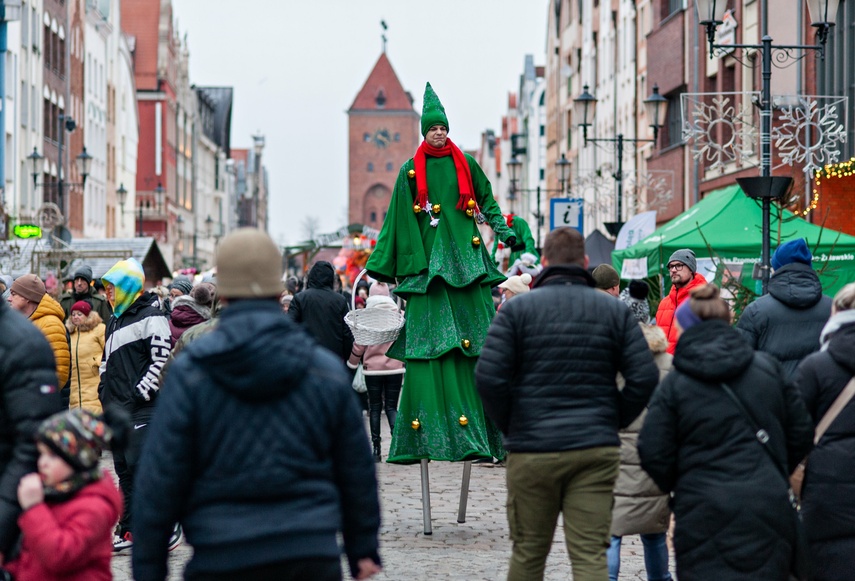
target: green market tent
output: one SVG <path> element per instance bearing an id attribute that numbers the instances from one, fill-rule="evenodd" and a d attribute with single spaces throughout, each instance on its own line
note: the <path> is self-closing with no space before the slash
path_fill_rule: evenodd
<path id="1" fill-rule="evenodd" d="M 667 260 L 676 249 L 691 248 L 701 262 L 705 257 L 731 265 L 747 265 L 742 276 L 743 284 L 750 286 L 750 274 L 753 264 L 760 261 L 762 233 L 762 212 L 760 202 L 747 197 L 737 184 L 712 192 L 688 210 L 670 221 L 633 246 L 612 253 L 612 264 L 624 278 L 654 277 L 667 272 Z M 844 285 L 855 280 L 855 237 L 815 225 L 784 211 L 780 221 L 773 206 L 771 225 L 772 252 L 782 243 L 799 238 L 805 238 L 814 256 L 813 267 L 819 273 L 825 294 L 832 295 Z M 663 281 L 669 282 L 668 276 L 662 276 Z M 710 248 L 714 251 L 714 256 L 710 256 Z"/>

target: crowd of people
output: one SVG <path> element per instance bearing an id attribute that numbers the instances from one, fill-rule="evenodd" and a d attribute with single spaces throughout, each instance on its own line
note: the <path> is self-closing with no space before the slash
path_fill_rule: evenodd
<path id="1" fill-rule="evenodd" d="M 384 355 L 373 346 L 359 350 L 342 318 L 349 308 L 343 294 L 333 290 L 334 271 L 329 263 L 319 262 L 310 273 L 304 291 L 294 278 L 283 282 L 281 254 L 271 239 L 255 229 L 236 230 L 219 245 L 216 275 L 197 280 L 179 275 L 167 286 L 147 286 L 142 265 L 133 258 L 121 261 L 97 278 L 86 264 L 76 269 L 63 296 L 52 298 L 43 280 L 31 273 L 3 282 L 8 296 L 0 305 L 0 563 L 0 573 L 18 580 L 111 579 L 111 556 L 132 553 L 135 579 L 166 579 L 166 556 L 186 535 L 194 555 L 184 574 L 187 579 L 341 579 L 339 533 L 355 578 L 367 578 L 381 569 L 378 551 L 379 506 L 373 463 L 379 459 L 379 435 L 373 458 L 345 362 L 354 356 L 361 360 L 371 385 L 372 428 L 379 420 L 381 397 L 391 426 L 394 422 L 403 365 L 378 368 Z M 393 302 L 386 286 L 375 284 L 367 297 L 370 309 Z M 110 450 L 116 480 L 99 466 L 105 450 Z"/>
<path id="2" fill-rule="evenodd" d="M 375 463 L 382 460 L 381 422 L 384 413 L 392 436 L 386 462 L 500 460 L 506 468 L 510 581 L 542 579 L 560 515 L 575 581 L 618 580 L 623 537 L 640 534 L 648 581 L 670 581 L 669 531 L 679 580 L 778 581 L 850 581 L 855 567 L 855 282 L 844 286 L 833 299 L 824 295 L 805 240 L 785 242 L 773 254 L 769 293 L 752 302 L 737 319 L 717 287 L 701 275 L 692 249 L 676 250 L 666 263 L 671 289 L 653 309 L 645 280 L 624 281 L 610 264 L 590 269 L 581 232 L 564 227 L 550 231 L 540 252 L 522 218 L 500 212 L 481 167 L 449 140 L 446 112 L 428 84 L 421 124 L 425 141 L 402 167 L 382 231 L 357 288 L 347 290 L 332 263 L 317 260 L 304 280 L 283 277 L 281 253 L 268 235 L 255 229 L 237 229 L 219 242 L 215 277 L 176 277 L 167 287 L 148 285 L 142 265 L 130 257 L 97 277 L 87 265 L 77 267 L 63 296 L 34 273 L 0 283 L 0 474 L 0 573 L 22 581 L 110 579 L 110 556 L 131 553 L 135 580 L 166 580 L 168 552 L 186 537 L 194 552 L 183 574 L 187 580 L 340 580 L 342 552 L 354 579 L 368 579 L 382 570 L 379 549 L 380 508 Z M 373 315 L 404 308 L 407 320 L 397 339 L 356 340 L 347 319 L 359 308 Z M 98 467 L 102 452 L 109 448 L 118 485 Z M 481 243 L 482 223 L 495 231 L 494 260 Z M 498 249 L 510 252 L 507 268 L 498 266 Z"/>

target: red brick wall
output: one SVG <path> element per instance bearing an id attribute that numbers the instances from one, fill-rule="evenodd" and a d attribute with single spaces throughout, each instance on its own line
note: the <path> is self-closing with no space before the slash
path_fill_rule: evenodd
<path id="1" fill-rule="evenodd" d="M 666 208 L 657 210 L 657 223 L 661 224 L 677 216 L 686 209 L 683 205 L 684 195 L 684 174 L 685 146 L 679 145 L 660 152 L 648 160 L 648 170 L 664 170 L 672 172 L 674 176 L 673 189 L 673 197 Z"/>
<path id="2" fill-rule="evenodd" d="M 821 179 L 819 185 L 814 185 L 814 189 L 819 193 L 819 200 L 816 208 L 809 216 L 812 222 L 816 224 L 822 224 L 825 218 L 825 227 L 855 236 L 855 175 L 841 178 L 834 177 Z"/>
<path id="3" fill-rule="evenodd" d="M 658 84 L 662 95 L 666 95 L 684 85 L 684 69 L 685 17 L 686 11 L 680 11 L 657 25 L 647 37 L 648 66 L 647 75 L 649 85 Z"/>

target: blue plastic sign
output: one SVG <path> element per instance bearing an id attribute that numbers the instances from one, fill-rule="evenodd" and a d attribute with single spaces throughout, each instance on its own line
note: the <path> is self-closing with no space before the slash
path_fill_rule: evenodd
<path id="1" fill-rule="evenodd" d="M 565 226 L 576 229 L 583 234 L 584 200 L 580 198 L 565 199 L 559 198 L 552 198 L 550 201 L 550 230 Z"/>

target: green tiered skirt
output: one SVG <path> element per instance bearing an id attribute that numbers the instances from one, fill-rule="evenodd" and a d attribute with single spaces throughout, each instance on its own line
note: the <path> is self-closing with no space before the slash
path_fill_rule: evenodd
<path id="1" fill-rule="evenodd" d="M 404 283 L 395 291 L 407 297 L 406 327 L 386 355 L 406 361 L 407 368 L 388 460 L 393 463 L 414 463 L 423 459 L 457 461 L 506 456 L 499 431 L 486 416 L 475 386 L 474 368 L 493 315 L 492 299 L 489 286 L 477 282 L 462 288 L 449 287 L 442 278 L 434 277 L 426 288 L 416 290 L 413 279 Z"/>

